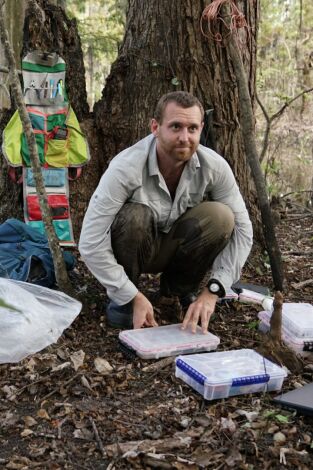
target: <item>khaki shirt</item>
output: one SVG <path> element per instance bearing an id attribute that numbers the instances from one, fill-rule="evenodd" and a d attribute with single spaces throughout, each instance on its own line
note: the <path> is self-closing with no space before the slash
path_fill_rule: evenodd
<path id="1" fill-rule="evenodd" d="M 156 141 L 154 135 L 149 135 L 131 147 L 124 150 L 113 159 L 101 179 L 90 201 L 84 220 L 79 243 L 80 253 L 88 268 L 106 289 L 108 297 L 121 306 L 132 300 L 139 290 L 129 279 L 122 266 L 117 263 L 112 250 L 110 227 L 116 215 L 125 202 L 135 202 L 147 205 L 152 209 L 159 231 L 168 232 L 176 220 L 188 209 L 205 200 L 221 202 L 230 207 L 235 216 L 235 227 L 230 241 L 216 258 L 212 266 L 211 277 L 219 280 L 226 290 L 240 278 L 240 273 L 252 246 L 252 226 L 243 200 L 233 174 L 227 162 L 215 152 L 201 145 L 185 166 L 173 201 L 158 167 L 156 151 Z"/>

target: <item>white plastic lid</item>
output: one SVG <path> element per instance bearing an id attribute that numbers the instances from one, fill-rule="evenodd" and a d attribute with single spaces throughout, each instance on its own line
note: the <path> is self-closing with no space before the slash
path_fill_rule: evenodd
<path id="1" fill-rule="evenodd" d="M 306 303 L 284 303 L 282 310 L 282 323 L 283 327 L 290 331 L 291 334 L 298 337 L 313 337 L 313 305 Z M 272 312 L 267 312 L 270 319 Z"/>
<path id="2" fill-rule="evenodd" d="M 126 330 L 119 333 L 119 338 L 123 344 L 136 351 L 137 355 L 145 359 L 165 357 L 168 356 L 195 352 L 215 350 L 220 343 L 220 339 L 211 333 L 203 334 L 200 327 L 197 327 L 196 333 L 192 333 L 189 327 L 185 330 L 181 330 L 181 324 L 172 324 L 164 326 L 131 330 Z"/>

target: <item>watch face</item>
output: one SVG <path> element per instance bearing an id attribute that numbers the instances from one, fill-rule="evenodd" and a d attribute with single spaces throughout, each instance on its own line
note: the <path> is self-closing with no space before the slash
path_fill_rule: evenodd
<path id="1" fill-rule="evenodd" d="M 211 285 L 210 283 L 209 290 L 213 293 L 215 293 L 219 292 L 220 288 L 218 284 L 216 283 L 212 283 Z"/>

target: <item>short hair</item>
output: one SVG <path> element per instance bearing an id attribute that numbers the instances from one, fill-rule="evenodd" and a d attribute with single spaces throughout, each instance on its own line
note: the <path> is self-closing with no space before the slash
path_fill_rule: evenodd
<path id="1" fill-rule="evenodd" d="M 200 101 L 194 96 L 190 93 L 185 91 L 174 91 L 176 92 L 171 92 L 164 95 L 160 98 L 156 106 L 154 114 L 154 119 L 161 125 L 163 118 L 165 109 L 167 105 L 171 102 L 175 103 L 183 108 L 189 108 L 197 105 L 200 110 L 201 114 L 202 121 L 204 117 L 204 110 L 202 105 Z"/>

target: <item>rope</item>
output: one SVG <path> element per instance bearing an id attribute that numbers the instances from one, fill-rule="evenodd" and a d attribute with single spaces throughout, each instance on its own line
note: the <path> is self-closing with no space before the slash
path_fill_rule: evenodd
<path id="1" fill-rule="evenodd" d="M 212 31 L 212 26 L 214 23 L 221 22 L 229 32 L 226 37 L 232 33 L 240 28 L 248 28 L 246 20 L 244 16 L 240 11 L 233 0 L 213 0 L 212 3 L 205 8 L 202 14 L 200 22 L 200 26 L 202 34 L 208 39 L 212 39 L 217 42 L 221 43 L 223 39 L 221 33 Z M 230 21 L 228 24 L 224 19 L 220 13 L 220 8 L 225 4 L 229 4 L 230 10 L 230 15 L 226 16 L 229 17 L 230 16 Z M 204 27 L 205 23 L 207 26 L 207 32 L 204 31 Z"/>

